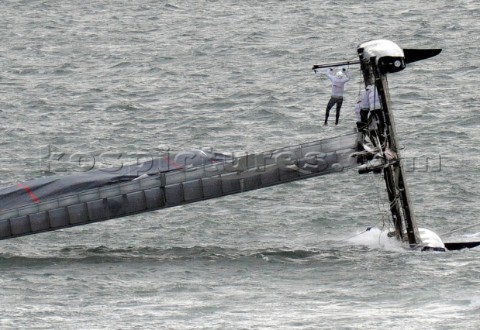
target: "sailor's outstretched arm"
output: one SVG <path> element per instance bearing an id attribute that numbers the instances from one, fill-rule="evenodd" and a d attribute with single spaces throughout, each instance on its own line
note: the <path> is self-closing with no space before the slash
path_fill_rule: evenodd
<path id="1" fill-rule="evenodd" d="M 333 68 L 328 68 L 330 69 L 326 69 L 325 72 L 325 73 L 328 77 L 328 79 L 329 77 L 331 81 L 333 79 L 336 77 L 332 74 L 333 72 Z"/>

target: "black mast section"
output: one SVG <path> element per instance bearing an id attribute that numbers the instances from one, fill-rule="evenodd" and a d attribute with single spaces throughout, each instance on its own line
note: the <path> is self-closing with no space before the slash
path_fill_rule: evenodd
<path id="1" fill-rule="evenodd" d="M 422 243 L 420 237 L 414 214 L 410 196 L 405 178 L 404 170 L 401 163 L 393 114 L 391 106 L 386 73 L 382 73 L 376 62 L 376 58 L 372 57 L 368 59 L 364 59 L 360 51 L 359 55 L 361 63 L 361 67 L 365 82 L 365 86 L 371 85 L 375 85 L 381 100 L 381 109 L 376 111 L 378 122 L 378 140 L 380 143 L 379 147 L 384 155 L 387 148 L 396 153 L 397 157 L 393 160 L 389 160 L 385 159 L 385 165 L 383 171 L 388 197 L 390 204 L 390 209 L 395 229 L 395 234 L 397 239 L 409 243 L 412 247 Z"/>

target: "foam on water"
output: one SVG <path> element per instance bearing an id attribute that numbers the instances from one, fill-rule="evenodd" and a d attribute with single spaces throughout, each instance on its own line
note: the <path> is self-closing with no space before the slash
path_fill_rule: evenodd
<path id="1" fill-rule="evenodd" d="M 371 228 L 359 233 L 353 237 L 348 240 L 351 244 L 366 246 L 373 249 L 380 249 L 388 251 L 393 251 L 398 252 L 405 251 L 405 245 L 400 242 L 393 237 L 388 236 L 389 231 L 376 228 Z"/>

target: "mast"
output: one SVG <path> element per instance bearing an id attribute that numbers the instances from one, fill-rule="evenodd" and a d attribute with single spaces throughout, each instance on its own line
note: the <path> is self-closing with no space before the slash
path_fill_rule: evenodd
<path id="1" fill-rule="evenodd" d="M 375 115 L 378 121 L 378 133 L 377 146 L 380 150 L 380 154 L 384 155 L 383 174 L 386 186 L 387 193 L 390 204 L 390 210 L 395 229 L 395 235 L 400 241 L 407 242 L 413 247 L 422 243 L 416 221 L 410 196 L 405 178 L 405 174 L 402 165 L 398 146 L 398 142 L 388 88 L 387 76 L 385 70 L 377 64 L 377 59 L 375 56 L 367 58 L 363 58 L 363 48 L 359 48 L 359 54 L 363 76 L 364 76 L 365 86 L 372 85 L 376 86 L 381 103 L 381 109 L 375 110 Z M 392 154 L 396 156 L 388 157 L 387 154 Z"/>

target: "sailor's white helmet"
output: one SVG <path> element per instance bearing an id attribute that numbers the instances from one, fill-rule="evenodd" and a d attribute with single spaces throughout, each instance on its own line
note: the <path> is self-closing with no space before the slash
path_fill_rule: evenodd
<path id="1" fill-rule="evenodd" d="M 343 76 L 343 75 L 342 71 L 338 71 L 336 74 L 337 79 L 338 78 L 342 78 Z"/>

